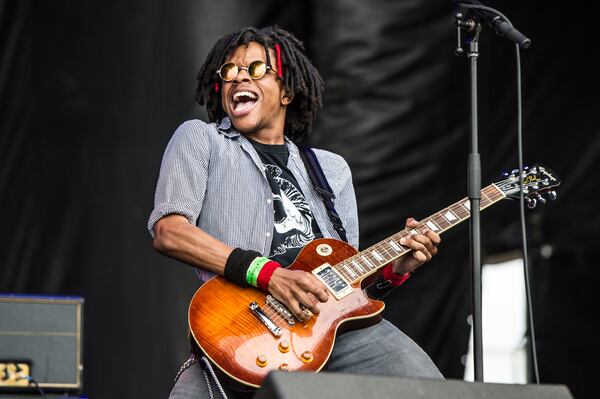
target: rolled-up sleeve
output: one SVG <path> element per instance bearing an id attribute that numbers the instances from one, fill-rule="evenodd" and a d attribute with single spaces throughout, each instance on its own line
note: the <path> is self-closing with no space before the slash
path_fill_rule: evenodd
<path id="1" fill-rule="evenodd" d="M 166 148 L 162 161 L 155 194 L 154 208 L 148 222 L 148 230 L 154 238 L 154 224 L 163 217 L 172 214 L 178 214 L 186 217 L 190 223 L 195 225 L 201 210 L 207 186 L 210 151 L 205 131 L 205 124 L 201 121 L 196 120 L 185 122 L 177 128 Z"/>

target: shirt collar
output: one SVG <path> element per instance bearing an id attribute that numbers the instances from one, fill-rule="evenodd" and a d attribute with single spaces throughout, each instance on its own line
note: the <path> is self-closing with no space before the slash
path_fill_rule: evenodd
<path id="1" fill-rule="evenodd" d="M 230 119 L 228 116 L 225 116 L 218 125 L 218 131 L 224 135 L 229 138 L 233 138 L 241 136 L 241 133 L 234 128 Z M 298 156 L 299 152 L 297 147 L 294 142 L 284 135 L 284 140 L 287 145 L 288 149 L 293 156 Z"/>
<path id="2" fill-rule="evenodd" d="M 220 122 L 218 125 L 218 131 L 224 135 L 229 138 L 232 138 L 240 136 L 240 133 L 234 128 L 230 119 L 228 116 L 225 116 Z"/>

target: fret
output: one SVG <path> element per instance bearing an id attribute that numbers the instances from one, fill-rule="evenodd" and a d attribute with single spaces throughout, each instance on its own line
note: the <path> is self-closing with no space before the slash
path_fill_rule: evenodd
<path id="1" fill-rule="evenodd" d="M 355 258 L 350 258 L 350 262 L 359 275 L 362 276 L 369 273 L 371 270 L 362 263 L 359 259 Z"/>
<path id="2" fill-rule="evenodd" d="M 357 270 L 354 269 L 352 264 L 347 262 L 345 262 L 345 266 L 344 267 L 349 270 L 350 273 L 353 278 L 355 278 L 360 275 Z"/>
<path id="3" fill-rule="evenodd" d="M 342 264 L 341 263 L 337 269 L 337 271 L 343 276 L 345 280 L 350 281 L 352 281 L 353 280 L 350 275 L 348 270 L 345 265 Z"/>
<path id="4" fill-rule="evenodd" d="M 345 270 L 349 273 L 352 278 L 356 278 L 357 276 L 357 275 L 352 269 L 349 264 L 345 264 L 347 265 L 342 266 L 344 270 Z"/>
<path id="5" fill-rule="evenodd" d="M 362 267 L 356 260 L 352 260 L 351 262 L 355 267 L 356 268 L 362 272 L 362 273 L 366 273 L 368 271 L 363 268 Z"/>
<path id="6" fill-rule="evenodd" d="M 495 202 L 499 200 L 504 198 L 504 195 L 500 189 L 493 184 L 483 189 L 485 190 L 492 193 L 488 193 L 488 194 L 493 200 Z"/>
<path id="7" fill-rule="evenodd" d="M 375 267 L 371 262 L 366 256 L 362 255 L 361 257 L 370 269 L 376 268 Z"/>
<path id="8" fill-rule="evenodd" d="M 484 208 L 488 206 L 492 203 L 491 199 L 488 197 L 485 191 L 485 189 L 484 189 L 482 190 L 481 191 L 481 197 L 480 208 Z"/>
<path id="9" fill-rule="evenodd" d="M 439 226 L 432 220 L 430 219 L 424 224 L 428 227 L 434 232 L 440 230 Z"/>
<path id="10" fill-rule="evenodd" d="M 373 257 L 371 253 L 365 253 L 365 256 L 370 260 L 373 265 L 374 268 L 377 268 L 383 264 L 384 263 L 380 261 Z"/>
<path id="11" fill-rule="evenodd" d="M 396 248 L 393 247 L 390 241 L 387 241 L 386 244 L 388 249 L 387 251 L 388 253 L 392 258 L 393 259 L 397 257 L 401 254 L 401 252 L 395 243 L 393 244 L 396 245 Z"/>
<path id="12" fill-rule="evenodd" d="M 447 208 L 447 212 L 443 215 L 446 220 L 448 220 L 449 223 L 454 224 L 453 222 L 459 219 L 450 209 L 451 208 Z"/>
<path id="13" fill-rule="evenodd" d="M 452 212 L 454 214 L 462 221 L 470 216 L 470 212 L 469 212 L 462 206 L 458 203 L 451 205 L 450 209 Z"/>
<path id="14" fill-rule="evenodd" d="M 398 253 L 403 253 L 404 251 L 405 250 L 398 245 L 393 239 L 390 239 L 388 242 L 393 249 Z"/>
<path id="15" fill-rule="evenodd" d="M 377 250 L 375 250 L 375 249 L 371 251 L 371 253 L 375 258 L 375 259 L 379 261 L 379 262 L 384 261 L 384 259 Z"/>
<path id="16" fill-rule="evenodd" d="M 468 200 L 463 202 L 459 205 L 462 205 L 470 214 L 470 203 Z"/>
<path id="17" fill-rule="evenodd" d="M 386 243 L 385 242 L 381 242 L 375 245 L 378 249 L 378 252 L 382 255 L 384 263 L 388 263 L 391 260 L 397 257 L 397 256 L 392 253 L 393 249 Z"/>
<path id="18" fill-rule="evenodd" d="M 433 221 L 440 229 L 441 231 L 445 231 L 450 225 L 447 220 L 443 218 L 443 216 L 439 213 L 437 213 L 429 217 L 433 220 Z"/>

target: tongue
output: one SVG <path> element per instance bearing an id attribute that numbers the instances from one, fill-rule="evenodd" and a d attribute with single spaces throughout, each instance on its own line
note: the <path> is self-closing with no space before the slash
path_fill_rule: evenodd
<path id="1" fill-rule="evenodd" d="M 256 101 L 252 100 L 248 100 L 250 101 L 246 101 L 240 102 L 235 104 L 235 111 L 242 111 L 247 109 L 251 107 L 255 104 Z"/>

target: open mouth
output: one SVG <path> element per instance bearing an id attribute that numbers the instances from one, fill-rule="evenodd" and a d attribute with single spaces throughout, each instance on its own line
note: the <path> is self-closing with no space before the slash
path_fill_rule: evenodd
<path id="1" fill-rule="evenodd" d="M 235 92 L 232 98 L 233 102 L 232 104 L 233 112 L 234 116 L 241 116 L 247 114 L 257 103 L 259 98 L 258 94 L 251 91 L 245 90 Z"/>

